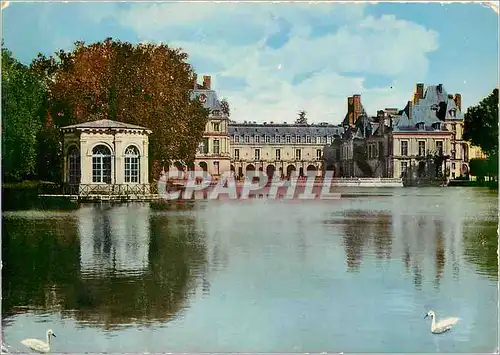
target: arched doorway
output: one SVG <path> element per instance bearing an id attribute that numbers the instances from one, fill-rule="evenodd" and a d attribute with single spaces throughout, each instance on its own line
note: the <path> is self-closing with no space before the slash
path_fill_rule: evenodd
<path id="1" fill-rule="evenodd" d="M 206 162 L 203 161 L 198 164 L 199 166 L 202 170 L 202 171 L 207 172 L 208 170 L 208 166 Z"/>
<path id="2" fill-rule="evenodd" d="M 288 165 L 286 170 L 287 174 L 287 178 L 290 178 L 291 174 L 296 171 L 296 169 L 294 165 Z"/>
<path id="3" fill-rule="evenodd" d="M 274 165 L 270 164 L 271 165 L 268 165 L 266 169 L 266 173 L 268 178 L 268 180 L 272 180 L 273 176 L 274 176 L 275 170 L 276 169 Z"/>
<path id="4" fill-rule="evenodd" d="M 245 170 L 248 171 L 253 171 L 251 172 L 255 171 L 255 166 L 251 164 L 249 164 L 247 165 Z"/>

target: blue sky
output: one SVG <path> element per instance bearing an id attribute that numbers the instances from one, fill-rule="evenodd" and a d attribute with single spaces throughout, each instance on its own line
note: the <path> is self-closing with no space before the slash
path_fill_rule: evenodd
<path id="1" fill-rule="evenodd" d="M 370 114 L 387 107 L 403 107 L 410 99 L 416 83 L 423 82 L 427 85 L 442 83 L 449 93 L 462 93 L 464 108 L 476 103 L 498 86 L 498 14 L 479 3 L 387 3 L 373 4 L 243 3 L 239 4 L 207 3 L 44 3 L 12 3 L 2 11 L 4 45 L 21 61 L 28 63 L 40 52 L 50 54 L 59 49 L 71 50 L 75 41 L 95 42 L 109 37 L 135 43 L 143 41 L 162 42 L 185 49 L 198 75 L 211 75 L 213 84 L 219 95 L 229 100 L 234 120 L 292 122 L 299 110 L 306 110 L 310 121 L 340 123 L 345 115 L 347 96 L 361 93 L 363 105 Z"/>

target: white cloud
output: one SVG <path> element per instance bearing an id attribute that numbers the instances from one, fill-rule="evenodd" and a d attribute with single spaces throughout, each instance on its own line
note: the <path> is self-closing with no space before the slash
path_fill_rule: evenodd
<path id="1" fill-rule="evenodd" d="M 232 108 L 233 119 L 258 121 L 293 122 L 299 109 L 307 110 L 311 121 L 327 121 L 339 124 L 345 115 L 347 95 L 361 94 L 363 103 L 368 112 L 374 114 L 376 110 L 388 107 L 402 107 L 411 96 L 414 83 L 425 79 L 428 68 L 427 53 L 438 49 L 438 34 L 414 23 L 398 19 L 389 15 L 376 18 L 364 14 L 365 4 L 257 4 L 177 3 L 172 4 L 135 4 L 112 14 L 124 25 L 131 26 L 141 39 L 167 42 L 172 45 L 181 47 L 192 57 L 197 59 L 195 66 L 198 73 L 213 75 L 213 83 L 220 96 L 227 97 Z M 383 75 L 392 79 L 392 87 L 371 89 L 365 87 L 366 75 Z M 276 50 L 266 46 L 266 41 L 288 25 L 290 41 Z M 218 86 L 217 76 L 227 76 L 244 80 L 247 85 L 241 89 L 235 90 Z M 203 58 L 208 62 L 217 64 L 218 70 L 205 71 Z M 293 82 L 292 78 L 314 73 L 312 77 L 297 83 Z M 314 32 L 319 28 L 323 31 L 319 34 Z"/>

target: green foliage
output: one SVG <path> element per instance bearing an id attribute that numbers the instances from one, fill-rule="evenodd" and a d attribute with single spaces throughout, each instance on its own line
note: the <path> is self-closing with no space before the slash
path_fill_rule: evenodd
<path id="1" fill-rule="evenodd" d="M 302 125 L 307 125 L 308 123 L 305 111 L 300 111 L 298 114 L 298 118 L 296 119 L 295 124 Z"/>
<path id="2" fill-rule="evenodd" d="M 221 102 L 221 107 L 222 113 L 229 117 L 230 117 L 230 108 L 229 104 L 226 99 L 222 99 Z"/>
<path id="3" fill-rule="evenodd" d="M 42 126 L 41 118 L 46 100 L 46 95 L 41 82 L 28 68 L 13 58 L 11 52 L 6 49 L 2 48 L 2 161 L 3 177 L 5 181 L 16 181 L 27 178 L 31 178 L 35 175 L 37 162 L 37 138 Z"/>
<path id="4" fill-rule="evenodd" d="M 471 176 L 476 176 L 481 178 L 487 176 L 498 176 L 498 154 L 494 154 L 485 159 L 477 159 L 477 158 L 469 160 L 469 166 Z"/>
<path id="5" fill-rule="evenodd" d="M 475 106 L 469 107 L 465 115 L 464 126 L 464 132 L 463 136 L 464 140 L 470 141 L 473 145 L 478 146 L 489 156 L 495 155 L 498 151 L 498 106 L 499 102 L 498 89 L 494 89 L 492 93 Z"/>

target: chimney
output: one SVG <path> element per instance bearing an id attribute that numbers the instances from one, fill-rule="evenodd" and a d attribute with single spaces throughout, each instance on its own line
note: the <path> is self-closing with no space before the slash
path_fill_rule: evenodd
<path id="1" fill-rule="evenodd" d="M 355 124 L 355 123 L 361 114 L 362 109 L 361 106 L 361 97 L 358 93 L 357 95 L 353 95 L 353 124 Z"/>
<path id="2" fill-rule="evenodd" d="M 211 76 L 208 76 L 204 75 L 203 78 L 203 88 L 209 90 L 211 89 Z"/>
<path id="3" fill-rule="evenodd" d="M 424 93 L 424 84 L 422 83 L 417 83 L 416 85 L 416 89 L 414 97 L 414 104 L 419 104 L 417 103 L 421 100 L 419 99 L 423 99 Z"/>
<path id="4" fill-rule="evenodd" d="M 461 94 L 457 93 L 456 92 L 454 99 L 456 105 L 459 110 L 461 111 Z"/>
<path id="5" fill-rule="evenodd" d="M 347 105 L 348 123 L 349 125 L 353 125 L 354 124 L 353 119 L 353 97 L 351 96 L 352 97 L 348 97 Z"/>

